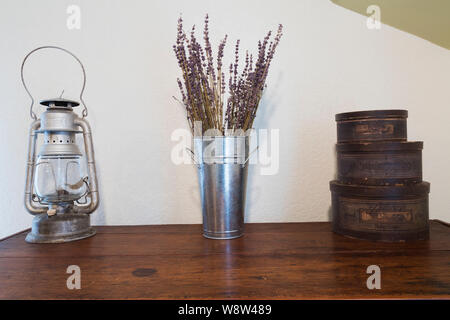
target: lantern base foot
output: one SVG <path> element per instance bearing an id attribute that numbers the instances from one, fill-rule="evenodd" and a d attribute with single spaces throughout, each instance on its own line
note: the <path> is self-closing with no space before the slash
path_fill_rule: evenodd
<path id="1" fill-rule="evenodd" d="M 53 216 L 49 216 L 46 214 L 39 214 L 33 219 L 31 232 L 26 237 L 25 241 L 29 243 L 63 243 L 83 239 L 95 235 L 96 231 L 90 225 L 90 216 L 86 214 L 74 213 L 64 213 L 62 214 L 57 214 Z"/>

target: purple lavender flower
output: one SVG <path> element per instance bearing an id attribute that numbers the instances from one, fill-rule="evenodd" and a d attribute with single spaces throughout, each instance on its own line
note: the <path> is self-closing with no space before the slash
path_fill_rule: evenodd
<path id="1" fill-rule="evenodd" d="M 189 38 L 183 31 L 183 21 L 181 17 L 178 19 L 176 43 L 173 47 L 177 61 L 183 75 L 182 79 L 176 79 L 182 98 L 182 102 L 186 108 L 188 122 L 193 133 L 193 126 L 196 121 L 201 121 L 203 130 L 216 129 L 225 134 L 225 129 L 237 130 L 241 129 L 246 130 L 252 127 L 256 113 L 263 91 L 266 86 L 266 81 L 268 70 L 282 35 L 282 25 L 279 25 L 276 36 L 271 40 L 271 31 L 269 31 L 262 41 L 258 41 L 258 53 L 254 62 L 253 55 L 246 52 L 243 70 L 239 73 L 239 54 L 240 40 L 236 42 L 234 53 L 234 62 L 229 65 L 228 98 L 225 102 L 226 82 L 225 73 L 222 69 L 224 53 L 227 40 L 227 34 L 219 44 L 217 53 L 216 66 L 214 66 L 213 53 L 209 35 L 209 16 L 205 15 L 203 36 L 204 48 L 195 38 L 195 26 L 192 27 Z M 226 109 L 222 107 L 226 103 Z"/>

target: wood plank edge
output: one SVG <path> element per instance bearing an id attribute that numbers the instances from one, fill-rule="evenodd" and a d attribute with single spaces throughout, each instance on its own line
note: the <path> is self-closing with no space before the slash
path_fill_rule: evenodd
<path id="1" fill-rule="evenodd" d="M 430 221 L 433 221 L 443 225 L 447 227 L 450 227 L 450 223 L 437 219 L 433 219 Z"/>
<path id="2" fill-rule="evenodd" d="M 32 229 L 30 228 L 23 230 L 10 235 L 0 239 L 0 243 L 1 242 L 10 238 L 14 237 L 23 233 L 26 233 L 30 231 Z"/>

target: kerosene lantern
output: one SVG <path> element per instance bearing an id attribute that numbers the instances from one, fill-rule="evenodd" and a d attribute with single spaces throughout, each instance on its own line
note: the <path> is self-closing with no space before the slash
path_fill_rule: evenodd
<path id="1" fill-rule="evenodd" d="M 57 243 L 77 240 L 93 236 L 95 231 L 90 224 L 90 214 L 96 210 L 99 202 L 93 144 L 89 123 L 84 119 L 87 115 L 87 109 L 82 97 L 86 81 L 86 76 L 84 66 L 76 56 L 67 50 L 59 47 L 51 46 L 45 46 L 34 49 L 24 58 L 21 69 L 22 82 L 32 101 L 30 109 L 30 114 L 33 119 L 30 130 L 25 195 L 25 208 L 34 216 L 31 232 L 26 236 L 26 241 L 32 243 Z M 25 84 L 23 73 L 24 64 L 30 55 L 41 49 L 56 49 L 64 51 L 74 57 L 80 65 L 83 73 L 83 83 L 80 95 L 80 101 L 84 108 L 80 117 L 72 110 L 81 103 L 60 97 L 58 98 L 42 100 L 40 104 L 48 108 L 38 118 L 33 111 L 34 98 Z M 82 134 L 84 142 L 84 153 L 78 146 L 76 142 L 76 134 Z M 43 142 L 37 152 L 37 140 L 38 134 L 43 134 Z"/>

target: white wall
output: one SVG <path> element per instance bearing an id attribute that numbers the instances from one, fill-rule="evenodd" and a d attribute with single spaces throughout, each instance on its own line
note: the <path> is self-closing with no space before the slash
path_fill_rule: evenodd
<path id="1" fill-rule="evenodd" d="M 450 52 L 419 38 L 384 25 L 381 30 L 367 30 L 365 17 L 337 6 L 326 0 L 228 1 L 76 1 L 2 1 L 0 5 L 0 94 L 1 100 L 0 135 L 0 238 L 29 227 L 32 219 L 23 207 L 29 100 L 20 83 L 19 67 L 25 54 L 36 46 L 51 44 L 63 46 L 75 52 L 85 64 L 88 76 L 85 99 L 90 109 L 89 119 L 93 128 L 101 192 L 101 207 L 93 216 L 93 223 L 114 225 L 127 224 L 201 223 L 201 216 L 195 168 L 191 166 L 175 166 L 170 159 L 170 152 L 175 143 L 170 140 L 171 132 L 178 128 L 187 128 L 183 110 L 171 97 L 178 92 L 175 80 L 179 73 L 171 47 L 175 39 L 177 17 L 182 13 L 187 27 L 195 24 L 201 29 L 205 12 L 209 12 L 214 42 L 228 32 L 230 40 L 226 55 L 232 55 L 231 43 L 240 36 L 242 47 L 255 49 L 257 40 L 280 22 L 285 25 L 285 33 L 270 71 L 268 90 L 256 122 L 255 128 L 280 128 L 280 170 L 276 176 L 260 176 L 258 166 L 251 167 L 248 193 L 247 222 L 292 221 L 324 221 L 329 219 L 330 195 L 327 183 L 335 176 L 334 145 L 336 139 L 334 115 L 339 112 L 377 108 L 407 108 L 410 113 L 408 127 L 410 140 L 425 140 L 424 159 L 424 177 L 431 182 L 430 217 L 450 221 L 449 181 L 450 135 L 450 89 Z M 58 96 L 64 87 L 65 97 L 75 98 L 80 85 L 78 69 L 68 58 L 48 52 L 30 60 L 26 74 L 38 99 Z M 67 30 L 66 25 L 66 7 L 71 4 L 79 4 L 82 11 L 81 30 Z M 65 70 L 65 63 L 70 66 L 64 74 L 54 75 L 57 71 Z"/>

